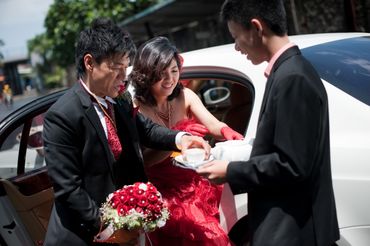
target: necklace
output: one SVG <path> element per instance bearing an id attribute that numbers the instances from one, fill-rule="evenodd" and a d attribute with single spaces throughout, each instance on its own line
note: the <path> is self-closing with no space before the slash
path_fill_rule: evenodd
<path id="1" fill-rule="evenodd" d="M 172 109 L 172 104 L 167 99 L 167 110 L 164 112 L 159 111 L 157 107 L 155 107 L 154 113 L 164 124 L 166 126 L 169 128 L 171 127 Z"/>

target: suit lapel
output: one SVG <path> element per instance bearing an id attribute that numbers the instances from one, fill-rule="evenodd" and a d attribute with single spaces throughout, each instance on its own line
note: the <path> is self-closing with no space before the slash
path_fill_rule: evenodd
<path id="1" fill-rule="evenodd" d="M 108 159 L 110 163 L 114 163 L 114 159 L 107 141 L 107 138 L 105 134 L 104 130 L 102 126 L 99 118 L 93 105 L 90 108 L 89 106 L 85 112 L 87 117 L 93 126 L 103 146 L 107 156 L 107 160 Z"/>
<path id="2" fill-rule="evenodd" d="M 90 122 L 96 132 L 106 154 L 108 167 L 110 169 L 112 178 L 114 180 L 113 172 L 113 168 L 114 158 L 109 147 L 107 139 L 99 118 L 93 104 L 90 96 L 80 84 L 81 83 L 76 83 L 75 87 L 74 85 L 74 90 L 80 99 L 82 105 L 85 110 L 85 113 L 87 118 Z"/>
<path id="3" fill-rule="evenodd" d="M 264 96 L 263 99 L 259 116 L 259 122 L 266 108 L 267 102 L 270 97 L 270 94 L 272 90 L 273 85 L 275 81 L 274 76 L 275 78 L 275 73 L 279 66 L 292 56 L 299 55 L 301 54 L 299 49 L 297 46 L 293 46 L 282 53 L 282 55 L 278 58 L 273 66 L 270 74 L 266 83 Z"/>
<path id="4" fill-rule="evenodd" d="M 131 139 L 137 156 L 141 156 L 140 144 L 139 143 L 139 138 L 137 134 L 137 131 L 135 119 L 131 114 L 130 105 L 128 102 L 118 102 L 118 103 L 114 105 L 115 112 L 116 116 L 120 117 L 120 118 L 127 129 L 127 131 L 125 131 L 130 136 L 126 137 L 121 135 L 123 134 L 119 134 L 121 141 L 126 141 L 129 139 Z M 119 126 L 118 124 L 118 131 L 120 131 L 120 128 L 125 126 Z"/>
<path id="5" fill-rule="evenodd" d="M 265 86 L 265 90 L 262 103 L 261 106 L 260 114 L 259 115 L 259 120 L 257 121 L 260 121 L 261 117 L 263 114 L 265 110 L 267 99 L 269 96 L 270 91 L 273 80 L 273 74 L 270 74 L 270 75 L 267 81 Z"/>

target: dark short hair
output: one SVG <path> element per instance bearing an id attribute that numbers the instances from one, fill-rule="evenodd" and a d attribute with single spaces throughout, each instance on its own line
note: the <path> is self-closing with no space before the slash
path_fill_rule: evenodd
<path id="1" fill-rule="evenodd" d="M 226 0 L 223 4 L 221 10 L 220 16 L 223 21 L 233 21 L 243 26 L 249 30 L 251 27 L 251 19 L 256 18 L 261 19 L 269 28 L 272 32 L 279 36 L 284 36 L 287 32 L 287 22 L 285 8 L 282 0 Z"/>
<path id="2" fill-rule="evenodd" d="M 111 19 L 105 18 L 97 18 L 91 23 L 91 27 L 84 30 L 80 34 L 77 43 L 76 51 L 75 55 L 77 70 L 77 77 L 80 78 L 84 75 L 86 70 L 83 59 L 86 54 L 91 54 L 99 65 L 104 59 L 108 59 L 118 55 L 123 56 L 127 54 L 131 57 L 135 55 L 136 48 L 133 41 L 128 33 L 120 27 L 114 23 Z"/>
<path id="3" fill-rule="evenodd" d="M 134 60 L 133 68 L 129 76 L 129 80 L 135 88 L 135 98 L 139 100 L 141 103 L 149 105 L 156 105 L 156 101 L 151 92 L 151 86 L 162 79 L 162 73 L 170 64 L 174 57 L 180 70 L 181 68 L 181 62 L 178 50 L 176 48 L 166 37 L 156 37 L 144 43 L 139 47 Z M 171 100 L 179 95 L 184 86 L 178 81 L 173 93 L 166 99 Z"/>

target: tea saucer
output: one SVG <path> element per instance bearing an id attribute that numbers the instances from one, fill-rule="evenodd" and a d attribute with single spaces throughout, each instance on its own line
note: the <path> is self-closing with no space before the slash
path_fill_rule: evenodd
<path id="1" fill-rule="evenodd" d="M 214 160 L 214 156 L 212 155 L 211 154 L 208 160 L 204 160 L 200 162 L 194 163 L 190 163 L 184 159 L 182 155 L 179 155 L 174 158 L 174 164 L 177 166 L 183 168 L 195 170 L 195 169 L 204 164 Z"/>

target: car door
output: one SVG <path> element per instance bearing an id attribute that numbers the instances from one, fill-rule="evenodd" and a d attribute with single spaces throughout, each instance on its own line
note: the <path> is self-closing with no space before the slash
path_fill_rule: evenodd
<path id="1" fill-rule="evenodd" d="M 207 109 L 218 119 L 224 122 L 244 136 L 248 127 L 249 121 L 253 107 L 254 97 L 254 87 L 247 77 L 238 71 L 223 67 L 199 66 L 193 67 L 184 67 L 181 77 L 181 81 L 183 85 L 193 90 L 200 98 Z"/>
<path id="2" fill-rule="evenodd" d="M 197 66 L 191 67 L 189 66 L 184 68 L 180 79 L 183 85 L 193 90 L 201 99 L 206 108 L 218 119 L 224 122 L 243 135 L 246 136 L 248 132 L 248 128 L 253 109 L 255 97 L 255 92 L 254 87 L 250 80 L 241 72 L 226 67 L 206 66 Z M 242 194 L 233 196 L 229 187 L 225 185 L 222 196 L 220 207 L 220 222 L 225 231 L 229 231 L 235 222 L 247 213 L 247 194 Z M 205 136 L 208 140 L 212 148 L 217 140 L 210 136 Z"/>
<path id="3" fill-rule="evenodd" d="M 62 91 L 39 98 L 13 112 L 0 123 L 0 225 L 1 245 L 42 245 L 44 239 L 53 202 L 53 191 L 52 186 L 47 174 L 47 170 L 45 165 L 42 136 L 44 115 L 47 110 L 65 91 Z"/>

